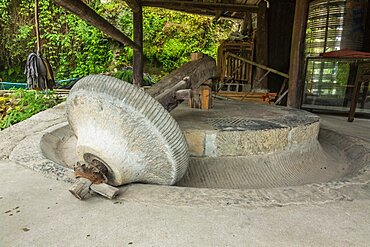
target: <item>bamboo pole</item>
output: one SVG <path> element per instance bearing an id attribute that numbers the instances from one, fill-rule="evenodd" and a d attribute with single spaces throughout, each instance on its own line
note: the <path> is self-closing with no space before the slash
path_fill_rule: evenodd
<path id="1" fill-rule="evenodd" d="M 39 9 L 38 7 L 39 5 L 39 1 L 37 0 L 35 0 L 35 17 L 34 15 L 35 21 L 35 26 L 37 42 L 37 55 L 40 56 L 41 52 L 41 43 L 40 39 L 39 22 L 39 17 L 38 13 Z"/>

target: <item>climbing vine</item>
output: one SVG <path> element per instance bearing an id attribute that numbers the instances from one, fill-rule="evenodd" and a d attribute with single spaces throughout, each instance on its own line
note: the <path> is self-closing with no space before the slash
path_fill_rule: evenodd
<path id="1" fill-rule="evenodd" d="M 39 0 L 39 18 L 43 55 L 49 59 L 55 71 L 57 79 L 63 79 L 83 76 L 94 73 L 99 73 L 117 70 L 132 63 L 133 54 L 131 49 L 111 39 L 97 29 L 60 7 L 56 6 L 52 0 Z M 201 51 L 212 56 L 216 56 L 217 48 L 220 41 L 226 38 L 233 26 L 233 22 L 224 20 L 217 23 L 213 22 L 212 18 L 192 15 L 168 10 L 153 8 L 144 8 L 144 52 L 146 65 L 145 71 L 156 74 L 167 73 L 188 61 L 189 53 Z M 35 50 L 36 44 L 34 25 L 34 2 L 27 0 L 0 0 L 0 78 L 5 81 L 24 81 L 23 70 L 25 60 L 28 54 Z M 97 0 L 84 1 L 127 35 L 131 37 L 132 33 L 132 11 L 120 0 L 112 0 L 104 4 Z"/>

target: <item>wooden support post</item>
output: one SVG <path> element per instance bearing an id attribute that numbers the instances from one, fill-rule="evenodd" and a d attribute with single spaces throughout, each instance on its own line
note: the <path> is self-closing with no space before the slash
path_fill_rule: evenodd
<path id="1" fill-rule="evenodd" d="M 363 43 L 363 51 L 368 52 L 370 52 L 370 5 L 368 5 L 366 22 L 365 23 L 365 27 Z"/>
<path id="2" fill-rule="evenodd" d="M 353 122 L 354 120 L 356 110 L 358 102 L 359 95 L 360 93 L 361 83 L 359 70 L 359 66 L 357 61 L 356 60 L 355 67 L 356 78 L 354 82 L 354 87 L 352 92 L 351 103 L 348 118 L 348 122 Z"/>
<path id="3" fill-rule="evenodd" d="M 250 12 L 246 12 L 244 15 L 241 27 L 241 31 L 242 35 L 248 35 L 249 39 L 252 35 L 253 31 L 252 20 L 252 16 Z"/>
<path id="4" fill-rule="evenodd" d="M 304 84 L 305 77 L 303 79 L 305 58 L 304 56 L 305 42 L 307 22 L 309 6 L 309 0 L 297 0 L 296 2 L 293 29 L 292 33 L 291 50 L 290 60 L 289 81 L 288 106 L 296 108 L 300 108 L 301 107 Z"/>
<path id="5" fill-rule="evenodd" d="M 138 11 L 133 11 L 134 40 L 136 44 L 139 48 L 134 50 L 133 65 L 133 84 L 139 86 L 139 87 L 143 85 L 143 70 L 144 66 L 143 45 L 143 24 L 142 7 L 140 1 L 141 0 L 137 0 L 138 6 Z"/>
<path id="6" fill-rule="evenodd" d="M 129 38 L 93 10 L 87 5 L 80 0 L 54 0 L 54 2 L 68 10 L 73 13 L 80 18 L 84 20 L 88 23 L 96 27 L 100 30 L 121 43 L 129 46 L 136 50 L 141 48 L 136 44 Z"/>
<path id="7" fill-rule="evenodd" d="M 202 101 L 201 108 L 203 110 L 208 110 L 212 108 L 212 89 L 207 85 L 203 85 L 200 87 L 201 95 L 201 103 Z"/>
<path id="8" fill-rule="evenodd" d="M 265 1 L 261 1 L 259 5 L 259 7 L 257 15 L 257 22 L 256 45 L 256 61 L 258 64 L 267 65 L 268 67 L 268 13 L 267 2 Z M 259 68 L 256 68 L 256 72 L 255 79 L 258 80 L 262 77 L 265 72 Z M 268 88 L 268 82 L 267 78 L 261 81 L 260 87 L 266 89 Z"/>

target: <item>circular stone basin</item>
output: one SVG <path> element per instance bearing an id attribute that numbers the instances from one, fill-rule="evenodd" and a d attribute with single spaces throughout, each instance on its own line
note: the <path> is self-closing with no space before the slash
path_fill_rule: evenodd
<path id="1" fill-rule="evenodd" d="M 303 111 L 287 108 L 247 103 L 241 103 L 225 101 L 216 101 L 214 109 L 207 111 L 192 109 L 183 104 L 170 113 L 176 119 L 185 135 L 191 152 L 189 169 L 177 186 L 188 187 L 233 189 L 251 189 L 293 186 L 334 181 L 338 181 L 355 174 L 361 167 L 354 169 L 352 163 L 348 162 L 344 153 L 335 143 L 339 141 L 327 131 L 321 131 L 319 136 L 319 117 Z M 42 152 L 45 158 L 65 167 L 71 172 L 77 160 L 75 152 L 76 138 L 67 123 L 42 135 L 40 144 Z"/>

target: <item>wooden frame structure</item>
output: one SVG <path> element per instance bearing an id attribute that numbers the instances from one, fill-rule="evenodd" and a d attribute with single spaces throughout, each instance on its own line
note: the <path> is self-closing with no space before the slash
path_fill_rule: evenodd
<path id="1" fill-rule="evenodd" d="M 148 6 L 164 8 L 198 14 L 215 16 L 216 18 L 225 17 L 238 18 L 243 19 L 247 13 L 258 13 L 258 18 L 263 25 L 257 33 L 256 60 L 258 64 L 267 64 L 267 53 L 268 55 L 266 37 L 268 31 L 266 28 L 266 14 L 272 0 L 124 0 L 133 11 L 134 35 L 134 40 L 129 38 L 93 10 L 81 0 L 53 0 L 58 4 L 99 29 L 121 43 L 129 46 L 134 49 L 134 73 L 133 82 L 138 86 L 142 85 L 143 59 L 143 49 L 142 6 Z M 305 31 L 308 12 L 308 5 L 311 0 L 296 0 L 294 24 L 292 36 L 290 61 L 288 106 L 299 108 L 302 100 L 304 57 L 304 49 Z"/>
<path id="2" fill-rule="evenodd" d="M 246 59 L 253 60 L 254 52 L 254 43 L 245 41 L 225 41 L 218 47 L 218 67 L 220 79 L 221 84 L 230 79 L 232 79 L 241 84 L 248 84 L 252 87 L 252 65 L 244 63 L 237 58 L 227 56 L 230 52 Z"/>

